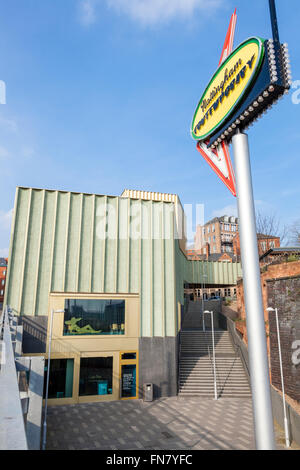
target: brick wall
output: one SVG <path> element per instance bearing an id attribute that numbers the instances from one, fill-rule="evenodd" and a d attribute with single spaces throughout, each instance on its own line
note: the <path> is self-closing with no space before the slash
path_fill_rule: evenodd
<path id="1" fill-rule="evenodd" d="M 273 265 L 269 265 L 261 270 L 261 281 L 268 350 L 270 361 L 272 382 L 277 388 L 281 389 L 279 370 L 278 347 L 276 334 L 276 327 L 274 313 L 270 314 L 266 311 L 267 307 L 277 307 L 280 320 L 280 330 L 282 330 L 282 354 L 284 358 L 285 380 L 288 386 L 287 393 L 293 398 L 300 401 L 300 365 L 296 366 L 292 364 L 292 350 L 291 346 L 294 340 L 300 340 L 300 261 L 294 261 Z M 245 307 L 243 285 L 243 281 L 239 280 L 237 284 L 237 303 L 238 317 L 240 321 L 236 321 L 236 328 L 242 333 L 244 341 L 247 345 L 247 337 Z"/>
<path id="2" fill-rule="evenodd" d="M 283 368 L 284 381 L 286 392 L 293 399 L 300 401 L 300 364 L 293 363 L 292 358 L 293 351 L 292 345 L 295 341 L 300 340 L 300 276 L 282 279 L 273 279 L 267 281 L 267 288 L 268 298 L 270 305 L 278 307 L 278 312 Z M 281 380 L 276 323 L 275 312 L 269 312 L 270 357 L 272 381 L 273 385 L 281 390 Z"/>
<path id="3" fill-rule="evenodd" d="M 280 246 L 280 238 L 278 237 L 273 237 L 269 236 L 263 237 L 264 236 L 258 234 L 257 239 L 257 240 L 259 255 L 260 256 L 271 248 L 279 248 Z M 239 233 L 237 233 L 233 240 L 233 253 L 237 256 L 241 256 L 240 240 Z"/>

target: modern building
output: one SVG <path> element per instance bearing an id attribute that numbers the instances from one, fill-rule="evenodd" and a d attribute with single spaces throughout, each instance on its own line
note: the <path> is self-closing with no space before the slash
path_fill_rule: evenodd
<path id="1" fill-rule="evenodd" d="M 225 215 L 221 217 L 215 217 L 202 226 L 203 225 L 198 225 L 196 229 L 195 241 L 194 246 L 194 250 L 202 254 L 210 254 L 233 253 L 233 239 L 238 231 L 238 219 L 235 217 Z"/>
<path id="2" fill-rule="evenodd" d="M 5 303 L 19 316 L 24 328 L 23 339 L 23 354 L 47 356 L 51 325 L 49 318 L 53 320 L 49 397 L 52 404 L 83 403 L 89 401 L 131 399 L 141 396 L 143 384 L 153 383 L 155 396 L 171 396 L 177 394 L 178 380 L 178 334 L 180 330 L 185 285 L 199 286 L 205 280 L 207 286 L 225 287 L 235 285 L 242 272 L 239 262 L 215 261 L 189 261 L 185 253 L 184 213 L 177 195 L 126 190 L 121 197 L 19 187 L 16 192 L 10 247 Z"/>
<path id="3" fill-rule="evenodd" d="M 0 258 L 0 308 L 3 303 L 4 299 L 5 288 L 6 284 L 6 279 L 7 271 L 8 259 L 6 258 Z"/>

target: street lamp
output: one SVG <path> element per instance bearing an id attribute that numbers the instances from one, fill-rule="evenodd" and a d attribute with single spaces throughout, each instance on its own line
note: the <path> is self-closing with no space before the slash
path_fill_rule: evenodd
<path id="1" fill-rule="evenodd" d="M 215 312 L 206 310 L 203 312 L 203 316 L 204 318 L 204 314 L 211 314 L 212 335 L 213 356 L 213 361 L 214 379 L 214 392 L 215 398 L 213 399 L 217 400 L 218 399 L 217 390 L 216 371 L 215 349 L 214 338 L 214 324 L 213 313 Z"/>
<path id="2" fill-rule="evenodd" d="M 64 313 L 64 310 L 55 310 L 51 310 L 50 324 L 49 339 L 48 350 L 48 354 L 47 375 L 46 385 L 45 398 L 45 407 L 44 414 L 43 431 L 42 450 L 46 450 L 46 445 L 47 423 L 47 417 L 48 397 L 49 383 L 50 371 L 51 349 L 52 338 L 53 322 L 54 313 Z"/>
<path id="3" fill-rule="evenodd" d="M 283 372 L 282 359 L 281 349 L 280 336 L 279 326 L 278 315 L 278 309 L 276 308 L 268 307 L 267 310 L 269 312 L 275 312 L 276 320 L 277 335 L 278 345 L 279 356 L 280 366 L 281 379 L 283 398 L 284 421 L 285 437 L 286 443 L 286 447 L 290 447 L 289 431 L 288 426 L 287 416 L 286 409 L 285 393 L 284 384 Z"/>

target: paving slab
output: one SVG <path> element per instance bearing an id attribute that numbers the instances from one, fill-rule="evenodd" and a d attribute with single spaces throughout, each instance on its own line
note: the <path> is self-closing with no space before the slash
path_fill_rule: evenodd
<path id="1" fill-rule="evenodd" d="M 93 403 L 85 404 L 57 406 L 52 406 L 48 408 L 47 450 L 100 450 L 211 450 L 225 449 L 232 450 L 255 450 L 251 399 L 220 399 L 216 401 L 212 399 L 197 397 L 170 397 L 148 402 L 140 400 Z M 282 434 L 277 426 L 276 433 L 279 449 L 283 449 Z"/>

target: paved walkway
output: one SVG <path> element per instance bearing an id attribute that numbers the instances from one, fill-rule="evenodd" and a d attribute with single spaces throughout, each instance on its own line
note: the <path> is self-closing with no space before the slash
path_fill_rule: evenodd
<path id="1" fill-rule="evenodd" d="M 47 448 L 55 450 L 59 449 L 72 450 L 78 449 L 133 450 L 216 450 L 220 449 L 237 450 L 254 449 L 253 429 L 251 403 L 250 399 L 222 399 L 215 401 L 211 399 L 187 398 L 172 397 L 158 400 L 148 403 L 138 400 L 119 401 L 113 402 L 58 406 L 48 408 L 48 425 Z"/>

